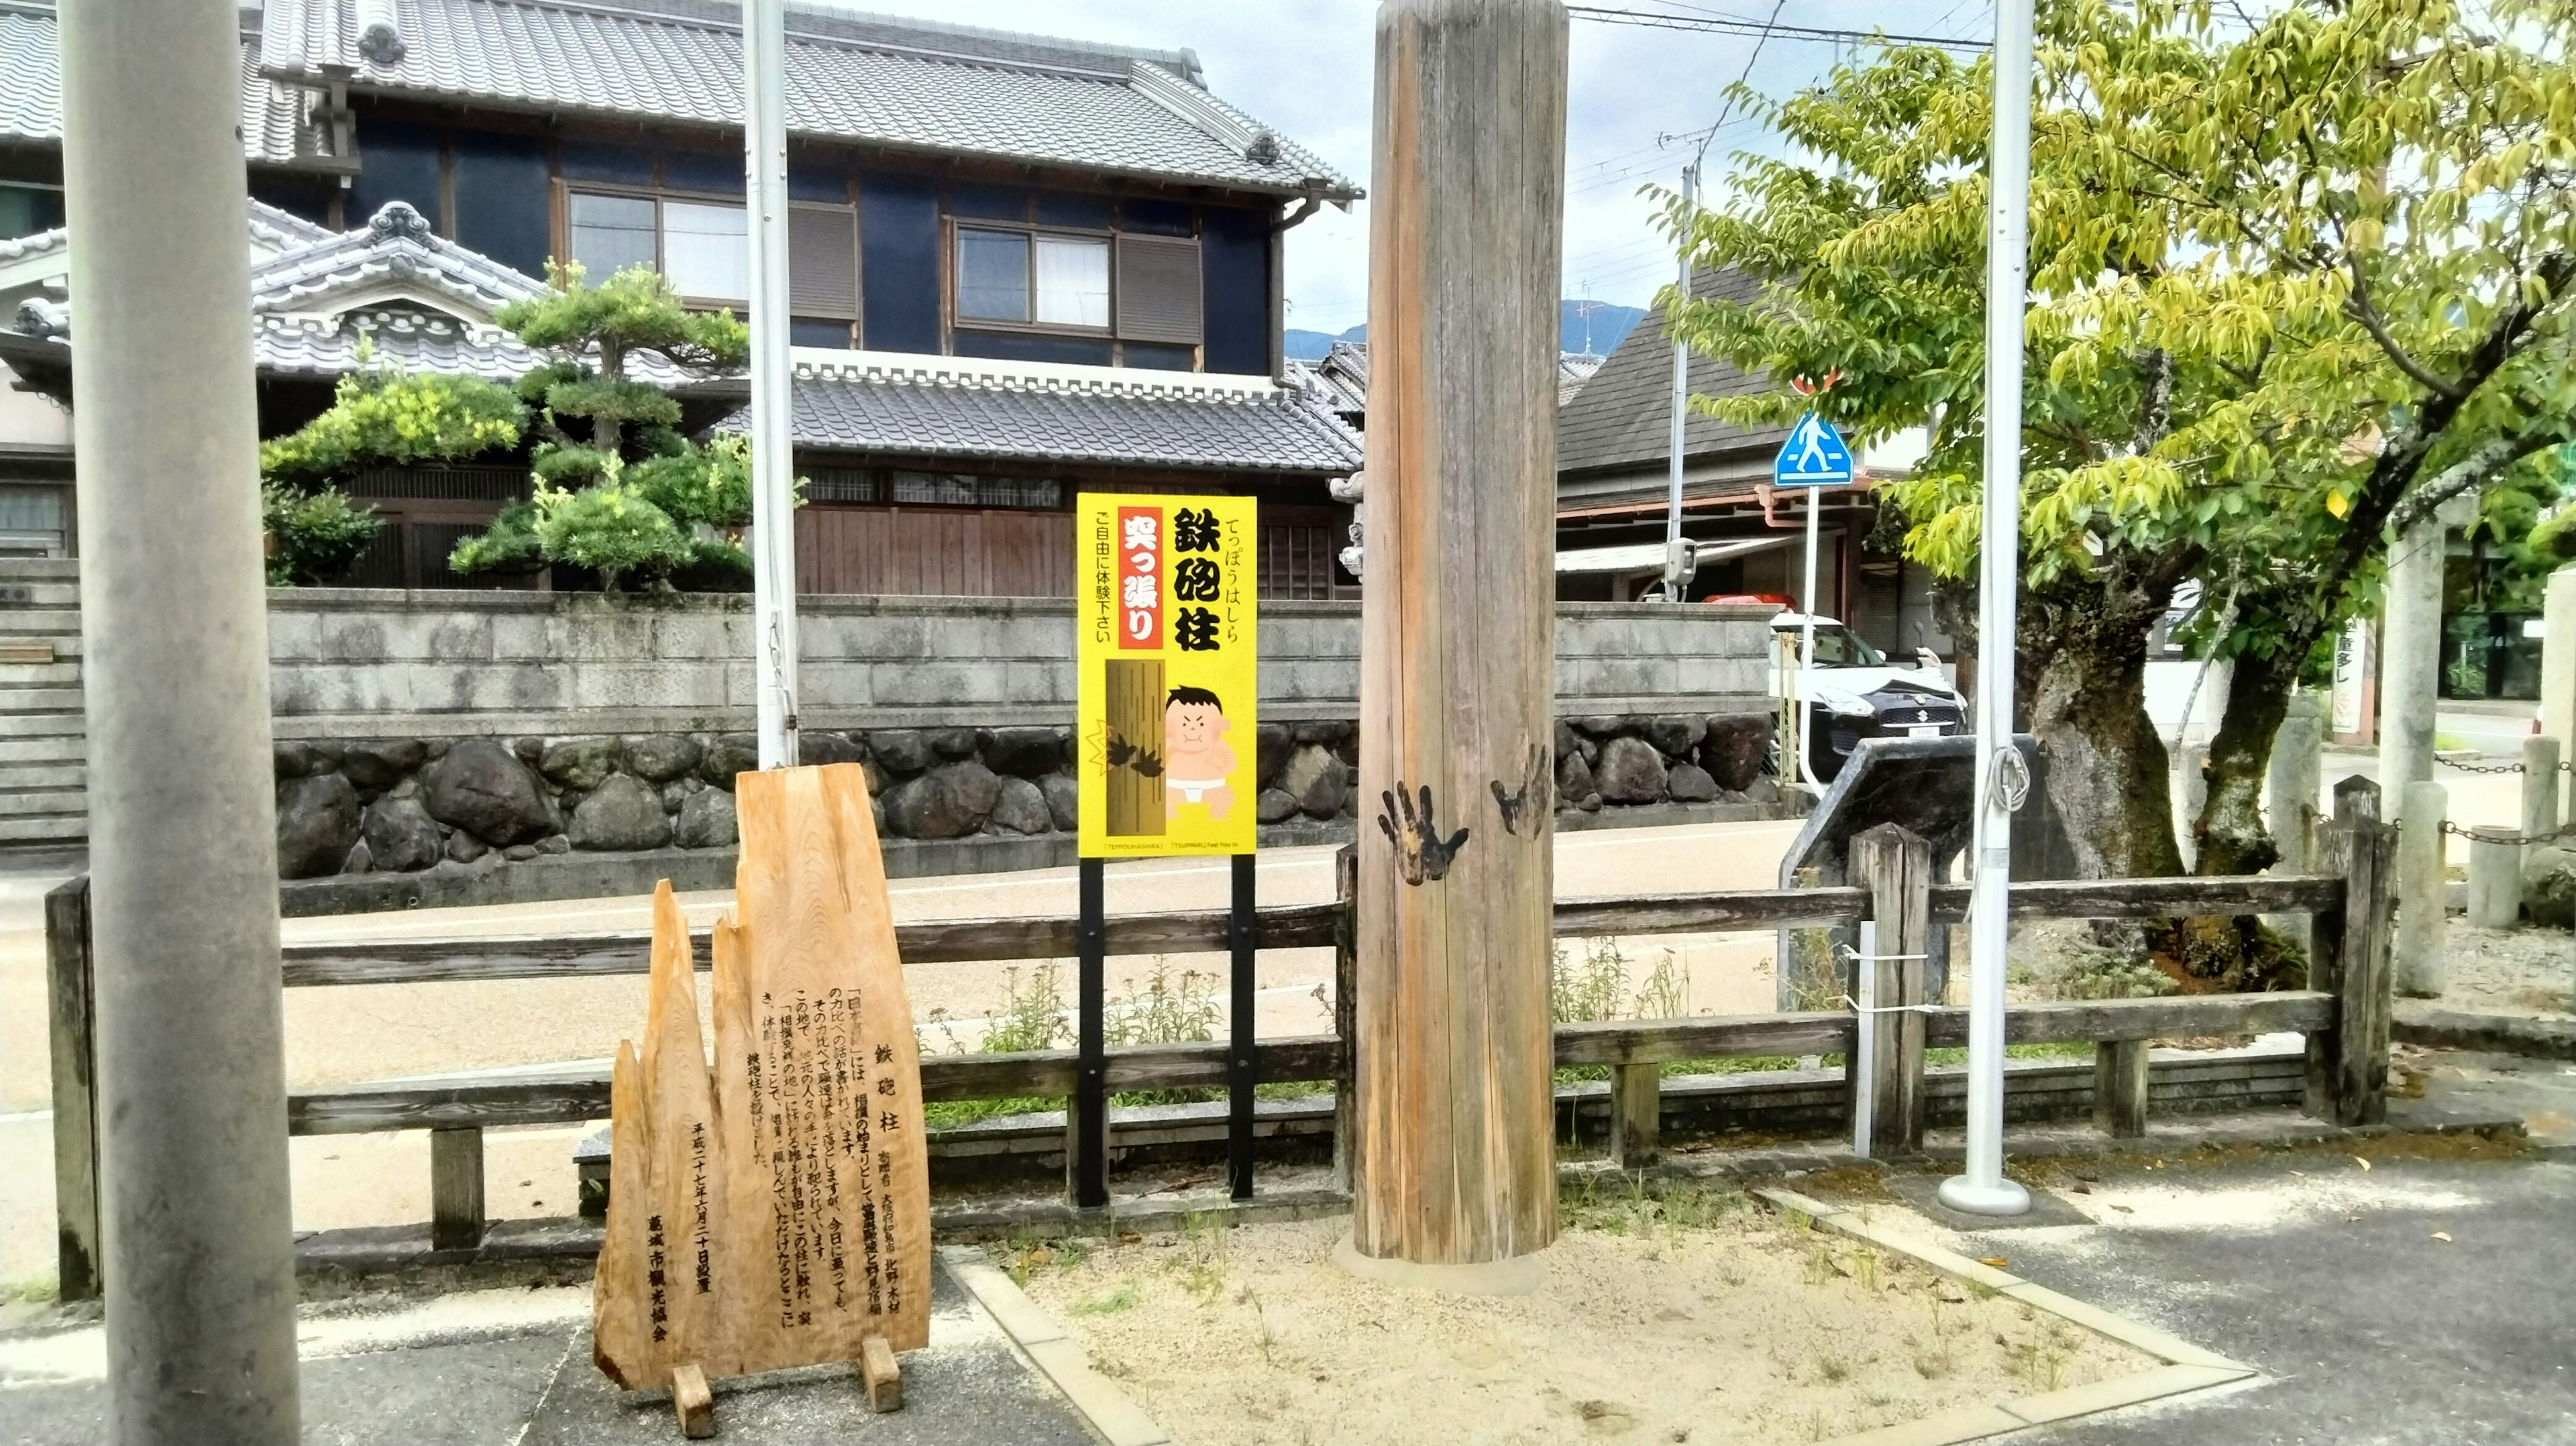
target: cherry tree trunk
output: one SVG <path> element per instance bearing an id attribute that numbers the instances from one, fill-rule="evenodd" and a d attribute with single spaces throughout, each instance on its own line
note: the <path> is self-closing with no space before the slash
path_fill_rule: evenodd
<path id="1" fill-rule="evenodd" d="M 1353 1264 L 1459 1267 L 1514 1261 L 1550 1244 L 1556 1228 L 1552 1116 L 1551 921 L 1554 469 L 1567 19 L 1556 0 L 1388 0 L 1377 31 L 1360 750 L 1363 811 L 1358 876 Z M 1512 1288 L 1510 1282 L 1462 1271 L 1447 1278 L 1464 1289 Z"/>

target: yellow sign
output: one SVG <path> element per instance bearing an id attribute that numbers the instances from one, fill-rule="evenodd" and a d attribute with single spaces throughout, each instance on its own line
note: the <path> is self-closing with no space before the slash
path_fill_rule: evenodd
<path id="1" fill-rule="evenodd" d="M 1257 517 L 1252 498 L 1082 494 L 1076 508 L 1078 659 L 1079 852 L 1088 858 L 1250 853 L 1255 847 L 1257 672 Z"/>

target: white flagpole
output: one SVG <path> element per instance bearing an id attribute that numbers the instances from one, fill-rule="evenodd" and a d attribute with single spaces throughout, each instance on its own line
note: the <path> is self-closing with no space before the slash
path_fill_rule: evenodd
<path id="1" fill-rule="evenodd" d="M 1965 1172 L 1942 1182 L 1938 1197 L 1952 1208 L 1983 1215 L 2019 1215 L 2030 1209 L 2027 1189 L 2003 1176 L 2001 1146 L 2011 813 L 2028 781 L 2012 742 L 2018 578 L 2018 525 L 2033 41 L 2033 0 L 1999 0 L 1994 58 L 1994 122 L 1991 149 L 1984 476 L 1977 669 L 1977 753 L 1970 938 L 1970 1052 Z"/>
<path id="2" fill-rule="evenodd" d="M 788 201 L 786 181 L 784 53 L 784 0 L 746 0 L 744 7 L 745 107 L 750 268 L 749 303 L 755 636 L 759 765 L 763 768 L 792 767 L 798 761 L 796 701 L 798 650 L 797 638 L 788 298 Z"/>

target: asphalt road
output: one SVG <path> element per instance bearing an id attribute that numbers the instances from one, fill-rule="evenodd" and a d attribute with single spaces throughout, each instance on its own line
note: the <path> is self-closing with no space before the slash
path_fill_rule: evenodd
<path id="1" fill-rule="evenodd" d="M 2378 1158 L 2366 1172 L 2349 1156 L 2315 1155 L 2218 1168 L 2110 1173 L 2073 1202 L 2116 1224 L 1975 1232 L 1976 1251 L 2010 1257 L 2013 1272 L 2088 1302 L 2150 1321 L 2193 1342 L 2262 1368 L 2269 1380 L 2226 1393 L 2120 1412 L 2020 1436 L 2036 1446 L 2542 1446 L 2576 1442 L 2576 1167 L 2567 1159 L 2500 1162 Z"/>

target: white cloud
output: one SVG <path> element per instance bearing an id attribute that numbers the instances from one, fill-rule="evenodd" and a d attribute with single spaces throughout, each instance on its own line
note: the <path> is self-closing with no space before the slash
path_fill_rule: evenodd
<path id="1" fill-rule="evenodd" d="M 1376 5 L 1361 0 L 874 0 L 845 7 L 1093 41 L 1198 52 L 1213 90 L 1368 186 Z M 1675 185 L 1688 152 L 1659 140 L 1707 128 L 1725 107 L 1721 92 L 1746 70 L 1755 43 L 1746 37 L 1576 21 L 1571 34 L 1564 294 L 1643 306 L 1674 271 L 1671 250 L 1651 225 L 1653 207 L 1635 192 L 1645 182 Z M 1367 225 L 1364 201 L 1346 215 L 1329 207 L 1289 234 L 1287 287 L 1290 326 L 1335 333 L 1366 319 Z M 1972 38 L 1991 34 L 1990 0 L 1785 0 L 1778 15 L 1783 24 L 1865 30 L 1873 27 Z M 1775 37 L 1763 49 L 1750 77 L 1762 92 L 1779 97 L 1822 80 L 1836 59 L 1835 45 Z M 1707 171 L 1722 175 L 1733 150 L 1776 151 L 1776 142 L 1749 124 L 1736 123 L 1715 138 Z M 1751 0 L 1721 7 L 1653 0 L 1640 7 L 1764 20 L 1772 6 Z"/>

